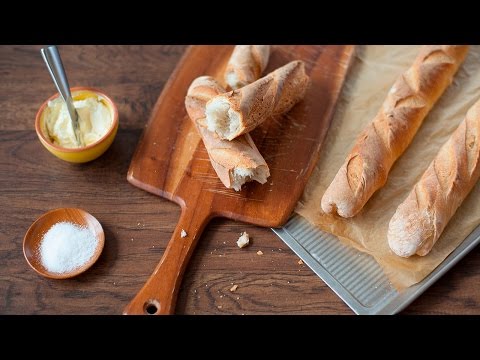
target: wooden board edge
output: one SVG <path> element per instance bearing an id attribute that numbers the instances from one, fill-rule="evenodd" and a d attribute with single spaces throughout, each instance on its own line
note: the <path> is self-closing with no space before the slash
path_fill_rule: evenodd
<path id="1" fill-rule="evenodd" d="M 327 132 L 322 140 L 318 145 L 318 150 L 316 150 L 316 154 L 307 169 L 305 179 L 305 185 L 302 192 L 298 196 L 296 200 L 293 205 L 288 208 L 287 214 L 272 222 L 265 222 L 264 225 L 259 225 L 261 226 L 277 228 L 283 227 L 288 221 L 293 213 L 301 197 L 317 163 L 320 157 L 321 149 L 327 137 L 330 130 L 331 124 L 337 108 L 338 102 L 342 92 L 348 75 L 351 69 L 356 52 L 356 45 L 346 45 L 343 54 L 346 54 L 345 59 L 341 59 L 344 60 L 346 64 L 345 76 L 344 76 L 334 105 L 329 115 Z"/>

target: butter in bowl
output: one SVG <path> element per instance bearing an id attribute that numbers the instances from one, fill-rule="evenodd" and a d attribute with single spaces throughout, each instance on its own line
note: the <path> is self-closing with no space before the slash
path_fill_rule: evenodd
<path id="1" fill-rule="evenodd" d="M 79 129 L 77 133 L 81 139 L 81 145 L 77 142 L 66 104 L 57 93 L 44 102 L 37 113 L 35 121 L 35 129 L 40 140 L 47 150 L 62 160 L 74 163 L 83 163 L 96 159 L 106 151 L 112 143 L 118 130 L 118 110 L 113 101 L 105 94 L 97 89 L 86 87 L 76 87 L 71 89 L 73 103 L 78 114 L 78 123 Z"/>

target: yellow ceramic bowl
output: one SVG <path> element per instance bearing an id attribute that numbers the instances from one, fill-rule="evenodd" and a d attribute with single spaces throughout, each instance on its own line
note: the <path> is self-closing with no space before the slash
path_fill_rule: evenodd
<path id="1" fill-rule="evenodd" d="M 43 103 L 36 115 L 35 124 L 35 128 L 38 136 L 41 142 L 47 150 L 57 157 L 63 160 L 74 163 L 84 163 L 96 159 L 106 151 L 112 143 L 116 135 L 118 128 L 118 111 L 116 106 L 112 100 L 105 94 L 97 89 L 86 87 L 76 87 L 71 88 L 72 96 L 75 99 L 86 97 L 91 93 L 95 93 L 101 96 L 104 100 L 112 115 L 112 124 L 107 133 L 97 141 L 84 147 L 78 148 L 64 148 L 54 144 L 46 133 L 43 114 L 48 102 L 58 97 L 58 92 Z"/>

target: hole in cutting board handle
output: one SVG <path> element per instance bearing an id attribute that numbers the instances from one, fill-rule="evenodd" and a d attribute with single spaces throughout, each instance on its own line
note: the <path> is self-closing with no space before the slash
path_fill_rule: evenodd
<path id="1" fill-rule="evenodd" d="M 144 305 L 144 313 L 148 315 L 153 315 L 157 314 L 160 309 L 160 304 L 157 300 L 153 299 L 149 299 L 151 300 L 146 301 Z"/>

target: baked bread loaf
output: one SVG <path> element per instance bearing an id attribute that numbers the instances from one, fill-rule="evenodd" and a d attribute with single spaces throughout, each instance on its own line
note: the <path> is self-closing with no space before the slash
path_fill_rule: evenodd
<path id="1" fill-rule="evenodd" d="M 225 72 L 225 82 L 233 89 L 238 89 L 253 82 L 259 78 L 267 66 L 270 53 L 270 45 L 236 45 L 229 60 Z"/>
<path id="2" fill-rule="evenodd" d="M 185 100 L 185 105 L 189 116 L 194 123 L 202 139 L 214 169 L 222 182 L 227 188 L 232 188 L 239 191 L 245 182 L 255 180 L 262 184 L 265 183 L 270 175 L 269 169 L 264 159 L 258 150 L 249 134 L 246 134 L 231 141 L 223 140 L 207 129 L 205 119 L 205 104 L 213 97 L 226 91 L 210 76 L 202 76 L 193 81 L 188 90 Z"/>
<path id="3" fill-rule="evenodd" d="M 324 194 L 320 204 L 325 213 L 337 214 L 343 217 L 348 218 L 357 214 L 373 194 L 377 190 L 385 184 L 391 167 L 407 148 L 428 113 L 440 96 L 452 81 L 454 75 L 465 58 L 468 51 L 468 46 L 448 45 L 436 45 L 432 46 L 423 46 L 412 66 L 396 80 L 381 108 L 374 119 L 367 126 L 358 137 L 353 148 Z"/>
<path id="4" fill-rule="evenodd" d="M 309 83 L 309 78 L 306 74 L 303 61 L 292 61 L 256 81 L 237 90 L 216 96 L 206 104 L 206 116 L 208 129 L 223 139 L 231 140 L 241 135 L 249 132 L 271 116 L 283 114 L 288 111 L 299 101 L 303 98 Z"/>
<path id="5" fill-rule="evenodd" d="M 427 255 L 440 236 L 454 214 L 480 177 L 480 99 L 469 110 L 465 118 L 442 148 L 408 196 L 398 207 L 389 224 L 388 235 L 388 243 L 394 253 L 403 257 L 408 257 L 414 254 L 422 256 Z"/>

